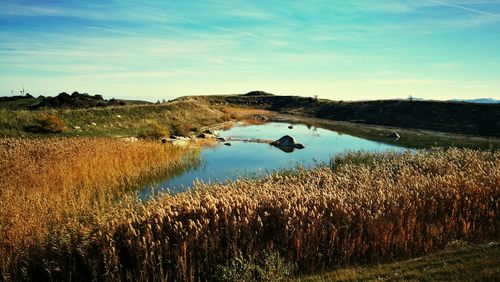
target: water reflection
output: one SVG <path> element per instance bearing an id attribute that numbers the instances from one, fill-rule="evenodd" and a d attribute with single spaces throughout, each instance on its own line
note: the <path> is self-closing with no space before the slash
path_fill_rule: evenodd
<path id="1" fill-rule="evenodd" d="M 231 141 L 231 146 L 226 146 L 222 143 L 212 148 L 204 149 L 200 152 L 199 163 L 174 176 L 150 186 L 143 190 L 142 196 L 151 194 L 151 186 L 157 191 L 168 190 L 174 193 L 189 189 L 194 181 L 211 182 L 222 182 L 227 179 L 234 179 L 245 176 L 251 176 L 256 177 L 271 173 L 273 171 L 298 166 L 309 168 L 322 163 L 328 163 L 331 157 L 340 153 L 351 150 L 381 151 L 405 149 L 395 144 L 386 144 L 381 142 L 373 141 L 345 134 L 338 134 L 338 132 L 309 125 L 295 124 L 292 129 L 288 128 L 290 123 L 272 122 L 261 125 L 237 125 L 220 133 L 222 137 L 230 139 L 245 140 L 253 139 L 276 140 L 285 135 L 293 136 L 295 142 L 303 144 L 305 148 L 300 150 L 292 148 L 279 148 L 263 143 Z"/>

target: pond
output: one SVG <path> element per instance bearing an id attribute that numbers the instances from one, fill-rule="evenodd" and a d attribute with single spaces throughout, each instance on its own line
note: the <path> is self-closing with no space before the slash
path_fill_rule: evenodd
<path id="1" fill-rule="evenodd" d="M 190 188 L 195 180 L 207 183 L 222 182 L 227 179 L 236 179 L 240 177 L 255 177 L 265 175 L 277 170 L 302 166 L 306 168 L 329 162 L 332 156 L 348 151 L 357 150 L 373 151 L 404 150 L 395 140 L 388 138 L 384 143 L 361 138 L 335 131 L 302 124 L 295 124 L 289 129 L 290 123 L 282 122 L 271 122 L 261 125 L 247 125 L 239 123 L 228 130 L 219 132 L 221 137 L 240 140 L 249 139 L 258 139 L 275 140 L 285 135 L 291 135 L 297 143 L 303 144 L 305 148 L 301 149 L 296 149 L 291 152 L 285 152 L 269 144 L 239 141 L 229 141 L 231 147 L 218 142 L 213 148 L 202 149 L 199 162 L 189 170 L 181 174 L 148 186 L 140 193 L 143 198 L 151 195 L 152 191 L 160 191 L 168 189 L 172 193 L 180 192 Z"/>

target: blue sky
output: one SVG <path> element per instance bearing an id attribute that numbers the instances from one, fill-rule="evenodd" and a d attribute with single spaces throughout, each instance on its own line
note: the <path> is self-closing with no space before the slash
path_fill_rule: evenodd
<path id="1" fill-rule="evenodd" d="M 167 0 L 157 1 L 53 1 L 22 1 L 0 0 L 0 95 L 18 94 L 23 85 L 32 94 L 54 95 L 63 91 L 77 91 L 119 98 L 155 100 L 193 94 L 244 93 L 253 90 L 263 90 L 278 94 L 288 94 L 344 100 L 404 98 L 410 95 L 431 99 L 492 97 L 500 100 L 500 0 L 427 0 L 401 1 L 393 0 L 253 1 L 216 0 L 212 1 Z"/>

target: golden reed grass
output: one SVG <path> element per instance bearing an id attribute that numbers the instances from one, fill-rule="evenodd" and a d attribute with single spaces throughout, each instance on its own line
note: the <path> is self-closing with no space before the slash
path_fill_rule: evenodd
<path id="1" fill-rule="evenodd" d="M 191 192 L 175 195 L 164 195 L 145 204 L 131 197 L 124 200 L 105 213 L 93 213 L 84 223 L 59 225 L 58 231 L 51 234 L 43 247 L 35 248 L 37 256 L 27 256 L 9 268 L 3 267 L 4 278 L 16 279 L 35 277 L 39 279 L 89 280 L 202 280 L 211 278 L 216 267 L 241 253 L 249 256 L 268 251 L 277 251 L 290 262 L 296 263 L 300 271 L 305 272 L 322 267 L 357 262 L 375 262 L 424 253 L 443 246 L 453 240 L 481 241 L 498 238 L 500 223 L 500 171 L 499 152 L 450 149 L 397 154 L 371 154 L 367 163 L 349 162 L 349 155 L 338 161 L 334 169 L 324 166 L 311 170 L 298 169 L 272 175 L 261 180 L 245 180 L 210 186 L 199 184 Z"/>
<path id="2" fill-rule="evenodd" d="M 224 107 L 223 110 L 226 119 L 230 120 L 234 118 L 242 122 L 243 125 L 262 125 L 268 122 L 260 117 L 262 116 L 272 116 L 273 114 L 271 111 L 259 109 L 250 108 L 234 107 Z"/>
<path id="3" fill-rule="evenodd" d="M 104 210 L 112 206 L 118 196 L 131 187 L 135 187 L 149 178 L 165 174 L 183 166 L 188 149 L 155 142 L 142 141 L 132 142 L 116 139 L 78 138 L 66 139 L 61 138 L 32 140 L 14 139 L 0 139 L 0 255 L 3 275 L 7 274 L 7 268 L 23 259 L 32 247 L 43 245 L 62 224 L 73 224 L 77 222 L 85 222 L 88 214 Z"/>

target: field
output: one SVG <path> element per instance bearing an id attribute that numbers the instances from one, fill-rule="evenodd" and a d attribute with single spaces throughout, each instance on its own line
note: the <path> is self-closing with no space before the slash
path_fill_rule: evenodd
<path id="1" fill-rule="evenodd" d="M 0 139 L 0 224 L 0 251 L 2 276 L 5 280 L 12 267 L 21 267 L 22 262 L 37 253 L 37 250 L 47 247 L 47 243 L 54 240 L 74 244 L 70 241 L 69 233 L 61 233 L 64 228 L 75 228 L 87 222 L 88 218 L 107 211 L 124 195 L 130 193 L 132 189 L 156 177 L 174 174 L 187 168 L 191 162 L 196 161 L 196 149 L 174 146 L 151 141 L 143 141 L 131 142 L 119 139 L 101 138 L 60 138 L 56 139 Z"/>
<path id="2" fill-rule="evenodd" d="M 269 110 L 316 116 L 296 109 L 294 104 L 263 104 L 257 109 L 246 103 L 261 99 L 281 100 L 272 95 L 254 96 L 189 97 L 166 103 L 82 108 L 0 109 L 0 163 L 0 258 L 1 280 L 39 279 L 44 280 L 266 280 L 293 279 L 304 280 L 401 279 L 439 279 L 439 272 L 426 274 L 422 269 L 434 265 L 434 258 L 452 265 L 458 261 L 462 271 L 448 268 L 449 277 L 495 277 L 495 273 L 477 271 L 478 265 L 498 266 L 498 259 L 487 260 L 481 251 L 498 258 L 497 243 L 480 248 L 470 244 L 497 241 L 500 224 L 500 174 L 498 140 L 371 125 L 357 125 L 351 122 L 318 119 L 296 115 L 286 115 Z M 398 144 L 412 148 L 435 144 L 486 148 L 490 150 L 454 149 L 421 150 L 414 153 L 383 153 L 353 152 L 333 158 L 330 163 L 310 170 L 291 168 L 261 179 L 247 179 L 220 185 L 197 184 L 193 190 L 176 195 L 164 194 L 147 201 L 139 197 L 137 189 L 154 180 L 182 173 L 199 162 L 198 147 L 208 144 L 199 140 L 184 148 L 163 144 L 156 139 L 172 134 L 191 136 L 207 128 L 223 128 L 238 120 L 250 125 L 264 124 L 268 119 L 310 124 L 381 142 L 387 142 L 387 134 L 395 130 L 403 134 Z M 464 243 L 465 249 L 432 253 L 456 242 Z M 411 259 L 423 255 L 422 266 Z"/>
<path id="3" fill-rule="evenodd" d="M 352 153 L 333 159 L 330 166 L 324 166 L 311 170 L 293 169 L 275 174 L 260 180 L 245 180 L 212 186 L 200 184 L 190 192 L 174 195 L 164 195 L 146 203 L 133 196 L 124 197 L 96 211 L 87 209 L 81 211 L 75 206 L 84 206 L 78 201 L 69 201 L 76 217 L 55 223 L 33 210 L 17 216 L 18 212 L 34 203 L 43 214 L 50 214 L 60 203 L 43 200 L 48 195 L 29 188 L 39 182 L 33 180 L 15 185 L 19 180 L 14 172 L 2 180 L 11 183 L 2 195 L 2 205 L 7 207 L 3 233 L 11 236 L 2 243 L 2 274 L 5 279 L 17 280 L 30 277 L 41 279 L 84 280 L 98 279 L 113 280 L 191 280 L 217 277 L 218 267 L 239 256 L 259 258 L 264 253 L 276 253 L 285 262 L 293 265 L 296 273 L 306 273 L 332 267 L 364 263 L 380 263 L 424 254 L 443 247 L 453 241 L 483 242 L 489 240 L 497 240 L 500 226 L 500 169 L 498 152 L 461 149 L 449 149 L 397 154 Z M 44 230 L 45 225 L 50 232 L 41 233 L 29 242 L 15 238 L 31 238 L 35 230 Z M 14 152 L 4 142 L 2 156 L 15 156 Z M 26 175 L 40 176 L 28 169 Z M 9 163 L 2 163 L 3 167 L 15 167 Z M 51 191 L 53 185 L 48 184 L 46 190 Z M 59 171 L 56 175 L 67 175 Z M 15 193 L 16 189 L 25 193 Z"/>

